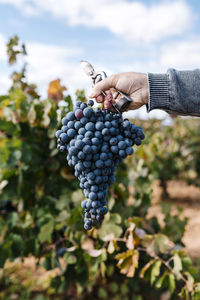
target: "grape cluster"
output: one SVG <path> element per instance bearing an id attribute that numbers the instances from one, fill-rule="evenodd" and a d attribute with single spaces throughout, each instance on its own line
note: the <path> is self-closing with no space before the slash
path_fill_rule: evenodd
<path id="1" fill-rule="evenodd" d="M 75 110 L 68 113 L 62 120 L 62 128 L 55 133 L 58 140 L 57 148 L 62 152 L 67 151 L 67 159 L 69 166 L 73 166 L 75 171 L 75 176 L 80 180 L 80 187 L 83 189 L 85 197 L 89 200 L 84 200 L 81 205 L 85 212 L 84 219 L 84 229 L 89 230 L 96 224 L 101 223 L 107 211 L 107 203 L 106 198 L 108 187 L 115 181 L 114 174 L 118 164 L 125 158 L 133 153 L 133 144 L 140 145 L 145 136 L 141 128 L 130 123 L 128 119 L 123 120 L 121 114 L 111 112 L 107 110 L 102 110 L 98 108 L 94 109 L 92 107 L 94 104 L 93 100 L 89 100 L 87 104 L 77 100 Z"/>

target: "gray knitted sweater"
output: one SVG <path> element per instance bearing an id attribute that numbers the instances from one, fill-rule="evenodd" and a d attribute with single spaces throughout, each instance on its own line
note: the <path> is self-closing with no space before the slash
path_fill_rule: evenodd
<path id="1" fill-rule="evenodd" d="M 166 74 L 156 74 L 148 73 L 149 91 L 149 102 L 147 107 L 148 111 L 155 109 L 160 109 L 164 110 L 169 113 L 174 114 L 196 116 L 200 116 L 200 69 L 196 69 L 192 71 L 178 71 L 174 69 L 168 69 Z"/>

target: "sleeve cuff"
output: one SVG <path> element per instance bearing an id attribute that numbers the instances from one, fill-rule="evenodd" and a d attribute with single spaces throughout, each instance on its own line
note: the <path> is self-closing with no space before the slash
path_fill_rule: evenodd
<path id="1" fill-rule="evenodd" d="M 154 109 L 158 109 L 169 110 L 170 106 L 169 95 L 169 82 L 168 75 L 166 74 L 157 74 L 147 73 L 148 77 L 149 93 L 149 97 L 148 101 L 147 110 L 149 112 Z"/>

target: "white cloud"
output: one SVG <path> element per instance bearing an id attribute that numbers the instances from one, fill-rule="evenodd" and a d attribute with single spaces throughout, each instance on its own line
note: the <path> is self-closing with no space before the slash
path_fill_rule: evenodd
<path id="1" fill-rule="evenodd" d="M 50 44 L 39 43 L 33 42 L 27 42 L 26 46 L 28 54 L 26 61 L 28 63 L 27 68 L 27 77 L 29 82 L 36 83 L 38 87 L 39 93 L 41 93 L 43 97 L 47 97 L 47 91 L 48 85 L 50 81 L 55 79 L 60 78 L 63 84 L 69 88 L 69 92 L 73 94 L 77 88 L 87 88 L 90 84 L 89 80 L 82 71 L 79 62 L 82 56 L 83 50 L 77 47 L 70 47 L 58 46 Z M 8 89 L 12 81 L 9 78 L 9 74 L 12 73 L 12 69 L 8 68 L 7 64 L 6 45 L 7 40 L 4 35 L 0 34 L 0 93 L 5 93 Z M 22 56 L 18 59 L 18 63 L 13 69 L 19 69 L 23 62 Z"/>
<path id="2" fill-rule="evenodd" d="M 163 45 L 161 49 L 160 60 L 160 65 L 164 66 L 168 68 L 171 67 L 179 69 L 185 69 L 200 68 L 200 42 L 199 38 L 191 38 L 193 39 L 189 39 L 181 41 L 168 44 L 164 46 Z"/>
<path id="3" fill-rule="evenodd" d="M 1 33 L 0 34 L 0 61 L 5 61 L 7 57 L 6 54 L 6 40 L 5 36 Z"/>
<path id="4" fill-rule="evenodd" d="M 27 45 L 28 59 L 27 57 L 28 67 L 28 71 L 27 76 L 30 81 L 36 83 L 39 87 L 39 89 L 43 96 L 46 96 L 46 92 L 50 81 L 59 78 L 62 80 L 62 84 L 66 85 L 69 89 L 70 92 L 74 92 L 77 88 L 84 88 L 88 85 L 88 81 L 85 75 L 83 74 L 79 63 L 82 50 L 74 47 L 68 48 L 65 47 L 39 43 L 29 42 Z"/>
<path id="5" fill-rule="evenodd" d="M 182 34 L 191 27 L 191 22 L 194 18 L 189 6 L 182 0 L 173 0 L 160 2 L 149 5 L 136 1 L 130 2 L 126 0 L 99 0 L 94 3 L 94 0 L 47 0 L 43 1 L 39 0 L 0 0 L 0 3 L 9 3 L 15 5 L 26 14 L 38 14 L 47 12 L 56 18 L 66 20 L 70 26 L 74 26 L 83 25 L 88 27 L 101 28 L 106 28 L 111 32 L 123 38 L 136 42 L 153 42 L 163 40 L 168 37 Z"/>
<path id="6" fill-rule="evenodd" d="M 9 75 L 4 73 L 5 74 L 0 74 L 0 94 L 3 95 L 1 94 L 6 94 L 10 86 L 11 82 L 10 77 L 9 79 Z"/>

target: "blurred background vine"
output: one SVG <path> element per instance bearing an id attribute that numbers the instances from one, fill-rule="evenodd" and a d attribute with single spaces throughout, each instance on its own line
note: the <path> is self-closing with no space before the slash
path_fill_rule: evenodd
<path id="1" fill-rule="evenodd" d="M 0 95 L 0 299 L 32 299 L 36 300 L 57 299 L 105 299 L 122 300 L 181 299 L 200 299 L 199 265 L 185 253 L 183 239 L 188 218 L 183 215 L 183 210 L 171 201 L 168 186 L 168 180 L 181 180 L 198 188 L 200 184 L 200 121 L 192 117 L 188 119 L 174 118 L 172 126 L 165 126 L 159 120 L 131 120 L 136 124 L 142 126 L 146 136 L 143 146 L 135 149 L 134 155 L 121 164 L 116 173 L 116 181 L 109 191 L 109 212 L 100 229 L 95 229 L 88 233 L 83 228 L 82 210 L 80 206 L 83 196 L 77 180 L 74 176 L 72 168 L 68 167 L 65 156 L 56 149 L 55 133 L 63 116 L 73 108 L 72 96 L 67 93 L 66 87 L 62 86 L 60 79 L 56 79 L 48 85 L 48 99 L 41 99 L 34 84 L 28 82 L 26 75 L 26 65 L 25 62 L 20 71 L 14 71 L 11 77 L 12 83 L 7 95 Z M 15 64 L 19 56 L 23 59 L 27 54 L 25 45 L 15 35 L 7 44 L 8 64 Z M 153 187 L 155 182 L 159 183 L 161 190 L 161 201 L 155 204 L 159 207 L 159 214 L 150 215 L 153 204 Z M 78 89 L 73 99 L 86 101 L 84 91 Z"/>

